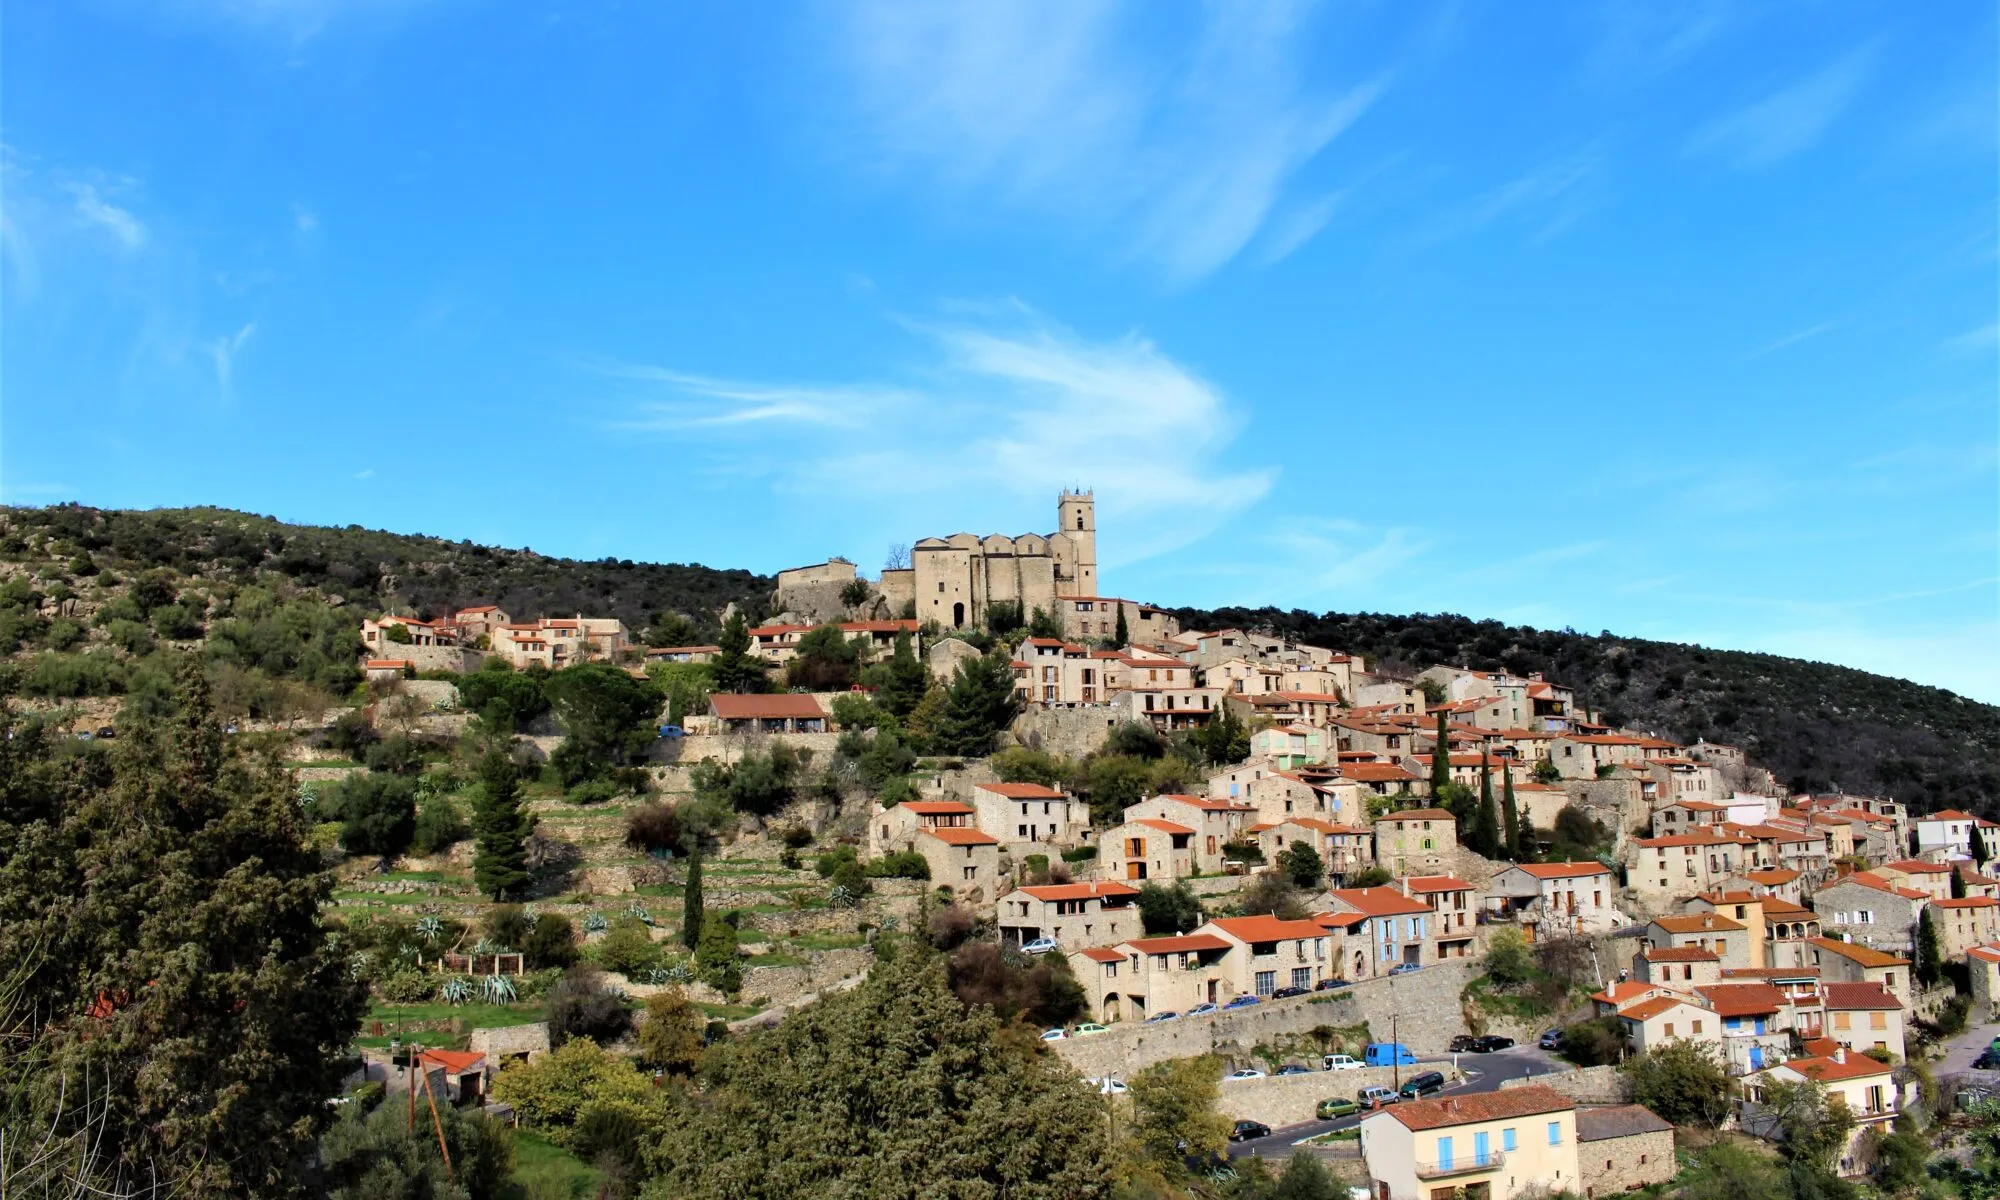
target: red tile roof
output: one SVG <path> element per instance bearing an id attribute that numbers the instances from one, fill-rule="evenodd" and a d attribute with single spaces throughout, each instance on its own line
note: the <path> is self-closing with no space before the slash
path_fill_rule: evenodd
<path id="1" fill-rule="evenodd" d="M 953 846 L 998 845 L 997 839 L 977 829 L 942 827 L 922 829 L 918 831 Z"/>
<path id="2" fill-rule="evenodd" d="M 710 697 L 717 718 L 728 720 L 757 719 L 825 719 L 828 715 L 814 696 L 807 694 L 746 695 L 718 693 Z"/>
<path id="3" fill-rule="evenodd" d="M 1429 906 L 1403 894 L 1400 890 L 1392 886 L 1335 889 L 1329 893 L 1335 899 L 1369 916 L 1386 916 L 1427 913 L 1431 911 Z"/>
<path id="4" fill-rule="evenodd" d="M 1159 937 L 1135 940 L 1124 944 L 1145 954 L 1164 954 L 1203 951 L 1226 951 L 1233 948 L 1233 944 L 1215 935 L 1197 934 Z"/>
<path id="5" fill-rule="evenodd" d="M 1902 1003 L 1877 982 L 1828 982 L 1821 985 L 1826 1008 L 1834 1010 L 1901 1010 Z"/>
<path id="6" fill-rule="evenodd" d="M 958 815 L 972 815 L 975 811 L 972 807 L 958 802 L 950 801 L 905 801 L 899 807 L 915 814 L 925 816 Z"/>
<path id="7" fill-rule="evenodd" d="M 1449 811 L 1436 808 L 1422 808 L 1391 812 L 1377 819 L 1378 824 L 1386 822 L 1402 822 L 1422 820 L 1443 821 L 1455 821 L 1455 817 Z"/>
<path id="8" fill-rule="evenodd" d="M 1137 818 L 1127 823 L 1140 825 L 1160 831 L 1178 835 L 1192 835 L 1195 831 L 1190 827 L 1177 823 L 1155 818 Z"/>
<path id="9" fill-rule="evenodd" d="M 1484 1093 L 1454 1095 L 1395 1104 L 1372 1114 L 1394 1118 L 1413 1132 L 1560 1112 L 1573 1112 L 1577 1106 L 1574 1100 L 1544 1085 L 1530 1086 Z"/>
<path id="10" fill-rule="evenodd" d="M 1713 951 L 1697 946 L 1673 947 L 1651 948 L 1642 953 L 1647 962 L 1719 962 L 1719 956 Z"/>
<path id="11" fill-rule="evenodd" d="M 1411 891 L 1429 894 L 1434 893 L 1472 890 L 1473 884 L 1449 875 L 1441 876 L 1423 876 L 1409 877 L 1404 881 Z"/>
<path id="12" fill-rule="evenodd" d="M 1823 937 L 1808 940 L 1818 949 L 1844 957 L 1864 968 L 1910 966 L 1909 960 L 1854 944 Z"/>
<path id="13" fill-rule="evenodd" d="M 1029 886 L 1016 889 L 1043 901 L 1066 901 L 1133 896 L 1139 895 L 1139 889 L 1124 883 L 1113 881 Z"/>
<path id="14" fill-rule="evenodd" d="M 1325 930 L 1312 920 L 1285 920 L 1268 915 L 1232 918 L 1215 918 L 1208 924 L 1244 942 L 1271 942 L 1304 938 L 1319 938 L 1325 935 Z"/>
<path id="15" fill-rule="evenodd" d="M 485 1055 L 478 1053 L 437 1049 L 422 1051 L 418 1056 L 419 1062 L 441 1067 L 449 1074 L 453 1075 L 465 1073 L 485 1063 Z"/>
<path id="16" fill-rule="evenodd" d="M 980 790 L 1012 799 L 1058 800 L 1067 798 L 1063 792 L 1045 786 L 1031 783 L 992 783 L 978 785 Z"/>
<path id="17" fill-rule="evenodd" d="M 1566 862 L 1562 863 L 1516 864 L 1516 868 L 1540 879 L 1572 878 L 1611 874 L 1610 869 L 1598 862 Z"/>
<path id="18" fill-rule="evenodd" d="M 1742 983 L 1703 986 L 1696 989 L 1722 1017 L 1736 1017 L 1776 1012 L 1778 1008 L 1788 1002 L 1783 993 L 1766 983 Z"/>
<path id="19" fill-rule="evenodd" d="M 1670 934 L 1683 934 L 1703 932 L 1732 932 L 1745 930 L 1745 926 L 1728 918 L 1712 913 L 1705 912 L 1697 914 L 1657 917 L 1652 923 Z"/>
<path id="20" fill-rule="evenodd" d="M 1108 947 L 1095 947 L 1093 948 L 1086 948 L 1078 952 L 1100 963 L 1122 963 L 1126 956 Z"/>
<path id="21" fill-rule="evenodd" d="M 1891 1066 L 1853 1051 L 1837 1051 L 1833 1056 L 1803 1058 L 1790 1060 L 1783 1064 L 1786 1068 L 1822 1083 L 1876 1076 L 1890 1076 Z"/>
<path id="22" fill-rule="evenodd" d="M 1690 1004 L 1688 1000 L 1675 996 L 1669 995 L 1652 998 L 1618 1011 L 1619 1017 L 1636 1021 L 1644 1021 L 1668 1011 L 1675 1007 Z"/>

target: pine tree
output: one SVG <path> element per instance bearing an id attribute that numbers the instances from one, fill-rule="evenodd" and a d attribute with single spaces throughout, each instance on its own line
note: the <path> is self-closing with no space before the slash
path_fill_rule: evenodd
<path id="1" fill-rule="evenodd" d="M 735 693 L 760 690 L 764 679 L 764 665 L 750 653 L 751 642 L 746 621 L 740 611 L 731 613 L 718 640 L 718 653 L 713 665 L 715 684 L 719 691 Z"/>
<path id="2" fill-rule="evenodd" d="M 1114 601 L 1117 605 L 1117 611 L 1114 634 L 1114 645 L 1120 649 L 1129 645 L 1129 630 L 1122 601 Z"/>
<path id="3" fill-rule="evenodd" d="M 1502 806 L 1504 846 L 1504 854 L 1510 861 L 1519 862 L 1524 861 L 1524 846 L 1518 806 L 1511 777 L 1511 766 L 1503 768 L 1503 793 Z"/>
<path id="4" fill-rule="evenodd" d="M 1019 710 L 1009 653 L 1002 649 L 978 659 L 960 663 L 945 699 L 945 706 L 933 738 L 933 753 L 980 756 L 991 752 L 995 735 L 1010 724 Z"/>
<path id="5" fill-rule="evenodd" d="M 681 941 L 690 950 L 695 949 L 699 940 L 705 915 L 700 850 L 692 844 L 689 849 L 687 873 L 684 881 L 683 918 Z"/>
<path id="6" fill-rule="evenodd" d="M 1934 923 L 1932 909 L 1927 905 L 1921 913 L 1916 934 L 1913 972 L 1918 980 L 1925 985 L 1934 985 L 1942 975 L 1942 954 L 1938 935 Z"/>
<path id="7" fill-rule="evenodd" d="M 1984 868 L 1989 858 L 1989 852 L 1983 833 L 1976 822 L 1971 832 L 1971 842 L 1970 847 L 1973 860 L 1980 873 L 1984 874 Z"/>
<path id="8" fill-rule="evenodd" d="M 1442 794 L 1451 780 L 1449 757 L 1449 740 L 1447 726 L 1447 715 L 1441 708 L 1437 715 L 1437 727 L 1431 767 L 1431 790 L 1434 796 Z"/>
<path id="9" fill-rule="evenodd" d="M 527 867 L 527 840 L 535 828 L 535 818 L 520 805 L 518 770 L 505 752 L 497 749 L 488 754 L 480 766 L 481 790 L 475 803 L 472 824 L 477 844 L 474 863 L 474 876 L 477 889 L 497 901 L 516 897 L 532 879 Z"/>
<path id="10" fill-rule="evenodd" d="M 878 701 L 900 720 L 907 717 L 922 699 L 929 685 L 928 671 L 916 657 L 909 633 L 899 633 L 896 639 L 892 655 L 887 665 L 886 676 L 877 695 Z"/>
<path id="11" fill-rule="evenodd" d="M 1476 853 L 1487 858 L 1498 858 L 1500 850 L 1500 833 L 1497 810 L 1491 785 L 1490 766 L 1486 756 L 1482 753 L 1480 798 L 1471 833 L 1470 840 Z"/>
<path id="12" fill-rule="evenodd" d="M 1950 874 L 1950 897 L 1956 899 L 1962 899 L 1967 897 L 1967 885 L 1962 868 L 1954 866 Z"/>

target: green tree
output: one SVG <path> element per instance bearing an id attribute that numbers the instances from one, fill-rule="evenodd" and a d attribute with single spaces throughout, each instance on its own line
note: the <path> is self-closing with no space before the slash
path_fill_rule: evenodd
<path id="1" fill-rule="evenodd" d="M 1501 857 L 1501 833 L 1498 813 L 1491 784 L 1490 763 L 1482 753 L 1479 803 L 1469 835 L 1474 850 L 1483 857 L 1491 859 Z"/>
<path id="2" fill-rule="evenodd" d="M 741 962 L 736 929 L 720 916 L 708 915 L 703 918 L 695 951 L 696 968 L 702 980 L 723 993 L 734 993 L 741 986 Z"/>
<path id="3" fill-rule="evenodd" d="M 645 1018 L 638 1028 L 637 1039 L 640 1062 L 672 1075 L 684 1077 L 693 1074 L 704 1045 L 702 1035 L 705 1021 L 700 1011 L 694 1008 L 680 988 L 670 987 L 648 998 L 645 1009 Z"/>
<path id="4" fill-rule="evenodd" d="M 900 720 L 906 719 L 922 699 L 930 684 L 929 672 L 915 654 L 910 635 L 905 632 L 897 635 L 891 656 L 883 666 L 876 696 L 877 702 Z"/>
<path id="5" fill-rule="evenodd" d="M 586 662 L 552 674 L 543 688 L 567 735 L 551 759 L 567 784 L 602 775 L 612 767 L 625 765 L 644 753 L 657 737 L 655 726 L 664 698 L 652 681 L 637 679 L 621 668 L 605 662 Z"/>
<path id="6" fill-rule="evenodd" d="M 1318 889 L 1324 876 L 1324 864 L 1319 854 L 1309 842 L 1295 839 L 1279 856 L 1277 864 L 1279 870 L 1298 888 L 1309 890 Z"/>
<path id="7" fill-rule="evenodd" d="M 1733 1083 L 1706 1043 L 1672 1040 L 1657 1050 L 1647 1051 L 1629 1062 L 1625 1068 L 1633 1082 L 1634 1100 L 1674 1124 L 1714 1128 L 1729 1114 Z"/>
<path id="8" fill-rule="evenodd" d="M 1128 1081 L 1132 1110 L 1130 1133 L 1144 1157 L 1163 1167 L 1176 1170 L 1183 1159 L 1219 1154 L 1227 1146 L 1228 1120 L 1216 1111 L 1221 1070 L 1213 1056 L 1202 1056 L 1158 1063 L 1135 1074 Z"/>
<path id="9" fill-rule="evenodd" d="M 698 847 L 690 845 L 687 855 L 688 864 L 683 886 L 683 915 L 680 936 L 683 945 L 690 950 L 697 948 L 705 917 L 702 872 L 702 856 Z"/>
<path id="10" fill-rule="evenodd" d="M 1551 759 L 1541 759 L 1535 765 L 1532 772 L 1532 777 L 1535 782 L 1546 785 L 1557 785 L 1563 780 L 1560 770 Z"/>
<path id="11" fill-rule="evenodd" d="M 497 901 L 522 895 L 532 878 L 527 866 L 527 843 L 535 828 L 535 818 L 520 803 L 518 769 L 504 752 L 495 748 L 480 763 L 480 789 L 474 804 L 472 826 L 475 839 L 474 880 L 479 891 Z"/>
<path id="12" fill-rule="evenodd" d="M 1774 1200 L 1787 1194 L 1783 1172 L 1772 1160 L 1737 1141 L 1723 1140 L 1711 1145 L 1697 1154 L 1677 1194 L 1679 1200 Z"/>
<path id="13" fill-rule="evenodd" d="M 822 624 L 809 631 L 800 639 L 793 657 L 786 665 L 787 682 L 791 687 L 815 691 L 843 691 L 854 683 L 861 664 L 861 643 L 848 638 L 837 624 Z"/>
<path id="14" fill-rule="evenodd" d="M 1038 606 L 1032 610 L 1027 630 L 1029 637 L 1060 639 L 1064 636 L 1060 620 L 1053 614 Z"/>
<path id="15" fill-rule="evenodd" d="M 1503 925 L 1494 931 L 1489 940 L 1485 968 L 1486 976 L 1497 986 L 1503 989 L 1517 987 L 1528 980 L 1532 971 L 1532 959 L 1526 939 L 1519 930 Z"/>
<path id="16" fill-rule="evenodd" d="M 384 633 L 384 637 L 389 642 L 404 645 L 411 644 L 412 636 L 406 626 L 398 623 L 388 626 Z"/>
<path id="17" fill-rule="evenodd" d="M 681 647 L 695 644 L 698 637 L 698 631 L 694 623 L 682 614 L 671 610 L 663 609 L 655 614 L 644 635 L 644 641 L 650 647 Z"/>
<path id="18" fill-rule="evenodd" d="M 1832 1100 L 1824 1084 L 1811 1078 L 1794 1082 L 1774 1081 L 1765 1084 L 1754 1115 L 1745 1119 L 1755 1127 L 1766 1128 L 1777 1138 L 1785 1157 L 1820 1171 L 1829 1171 L 1846 1146 L 1857 1123 L 1844 1102 Z"/>
<path id="19" fill-rule="evenodd" d="M 1135 900 L 1145 933 L 1154 936 L 1191 932 L 1203 923 L 1204 917 L 1200 901 L 1187 880 L 1181 879 L 1168 886 L 1152 881 L 1142 884 Z"/>
<path id="20" fill-rule="evenodd" d="M 1231 764 L 1243 761 L 1250 753 L 1250 731 L 1241 719 L 1225 704 L 1221 713 L 1201 729 L 1195 737 L 1203 755 L 1213 764 Z"/>
<path id="21" fill-rule="evenodd" d="M 1515 863 L 1528 861 L 1526 849 L 1528 839 L 1523 834 L 1521 817 L 1511 777 L 1511 766 L 1503 768 L 1503 787 L 1502 810 L 1504 844 L 1503 848 L 1504 856 Z"/>
<path id="22" fill-rule="evenodd" d="M 1964 899 L 1967 895 L 1967 884 L 1962 870 L 1954 866 L 1949 875 L 1949 887 L 1951 899 Z"/>
<path id="23" fill-rule="evenodd" d="M 724 625 L 718 641 L 719 652 L 711 664 L 716 688 L 722 692 L 734 693 L 762 691 L 766 671 L 763 662 L 751 653 L 751 642 L 746 621 L 740 611 L 731 613 Z"/>
<path id="24" fill-rule="evenodd" d="M 504 658 L 492 657 L 483 662 L 480 670 L 459 677 L 458 691 L 461 704 L 479 715 L 493 733 L 505 736 L 517 732 L 550 709 L 543 685 L 550 676 L 545 669 L 515 672 Z"/>
<path id="25" fill-rule="evenodd" d="M 433 1124 L 426 1101 L 418 1099 L 419 1120 L 413 1125 L 403 1104 L 381 1104 L 371 1112 L 353 1104 L 320 1141 L 320 1168 L 315 1191 L 331 1200 L 496 1200 L 509 1192 L 515 1161 L 511 1133 L 479 1111 L 461 1112 L 440 1096 L 437 1100 L 437 1124 Z M 451 1157 L 448 1170 L 439 1149 L 438 1130 Z"/>
<path id="26" fill-rule="evenodd" d="M 322 818 L 341 821 L 340 845 L 351 854 L 391 857 L 409 848 L 415 829 L 415 783 L 410 779 L 372 771 L 352 773 L 319 807 Z"/>
<path id="27" fill-rule="evenodd" d="M 706 712 L 710 696 L 715 689 L 714 677 L 709 663 L 660 662 L 647 665 L 647 675 L 667 698 L 667 723 L 684 726 L 687 716 Z"/>
<path id="28" fill-rule="evenodd" d="M 1343 1200 L 1349 1193 L 1337 1175 L 1328 1169 L 1317 1155 L 1304 1151 L 1295 1151 L 1287 1162 L 1284 1170 L 1268 1194 L 1270 1200 Z"/>
<path id="29" fill-rule="evenodd" d="M 1439 709 L 1436 715 L 1436 727 L 1432 751 L 1430 785 L 1433 798 L 1439 796 L 1452 781 L 1449 761 L 1450 745 L 1446 710 Z"/>
<path id="30" fill-rule="evenodd" d="M 1128 646 L 1130 642 L 1130 635 L 1123 603 L 1118 601 L 1113 638 L 1114 645 L 1121 648 Z"/>
<path id="31" fill-rule="evenodd" d="M 664 1124 L 668 1114 L 666 1097 L 627 1058 L 606 1050 L 590 1037 L 575 1037 L 532 1062 L 515 1062 L 502 1069 L 493 1084 L 493 1096 L 514 1107 L 524 1123 L 560 1146 L 576 1146 L 579 1126 L 592 1111 L 624 1110 L 650 1131 Z"/>
<path id="32" fill-rule="evenodd" d="M 1581 1066 L 1613 1065 L 1623 1060 L 1626 1043 L 1622 1024 L 1615 1014 L 1573 1024 L 1562 1031 L 1560 1052 L 1564 1058 Z"/>
<path id="33" fill-rule="evenodd" d="M 1916 933 L 1913 972 L 1919 981 L 1928 986 L 1935 985 L 1942 976 L 1943 968 L 1941 943 L 1935 926 L 1931 906 L 1926 906 L 1920 914 Z"/>
<path id="34" fill-rule="evenodd" d="M 6 962 L 7 1043 L 0 1050 L 0 1127 L 95 1142 L 98 1167 L 131 1181 L 160 1179 L 182 1195 L 288 1195 L 302 1186 L 318 1135 L 327 1127 L 365 999 L 320 915 L 334 888 L 300 816 L 295 778 L 253 738 L 226 738 L 198 663 L 187 657 L 176 666 L 165 716 L 123 721 L 114 746 L 90 746 L 0 709 L 0 962 Z"/>
<path id="35" fill-rule="evenodd" d="M 1018 704 L 1010 656 L 1004 650 L 960 663 L 947 694 L 945 708 L 931 744 L 934 753 L 974 756 L 990 753 L 997 733 L 1009 726 L 1017 714 Z"/>
<path id="36" fill-rule="evenodd" d="M 1981 828 L 1976 823 L 1971 831 L 1970 847 L 1972 856 L 1976 866 L 1982 874 L 1989 858 L 1989 850 Z"/>
<path id="37" fill-rule="evenodd" d="M 922 943 L 898 940 L 860 986 L 812 1004 L 777 1025 L 721 1044 L 704 1065 L 705 1088 L 688 1102 L 658 1143 L 648 1200 L 788 1200 L 803 1196 L 1007 1196 L 1014 1200 L 1108 1200 L 1104 1113 L 1097 1098 L 1070 1071 L 1020 1038 L 1005 1035 L 990 1007 L 966 1008 L 949 988 L 944 960 Z"/>

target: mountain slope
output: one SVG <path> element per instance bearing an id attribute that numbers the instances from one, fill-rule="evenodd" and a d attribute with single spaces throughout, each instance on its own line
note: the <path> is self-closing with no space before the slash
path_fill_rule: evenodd
<path id="1" fill-rule="evenodd" d="M 2000 709 L 1938 689 L 1848 668 L 1765 654 L 1719 650 L 1649 640 L 1532 629 L 1450 615 L 1314 614 L 1294 609 L 1174 610 L 1184 627 L 1259 630 L 1364 656 L 1372 667 L 1415 670 L 1437 664 L 1538 673 L 1574 689 L 1585 706 L 1600 710 L 1607 720 L 1688 742 L 1698 738 L 1736 744 L 1793 789 L 1893 795 L 1921 813 L 1954 806 L 1992 816 L 2000 807 Z"/>

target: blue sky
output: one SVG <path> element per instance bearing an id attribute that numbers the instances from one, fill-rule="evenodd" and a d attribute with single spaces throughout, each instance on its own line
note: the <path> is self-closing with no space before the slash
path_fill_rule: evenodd
<path id="1" fill-rule="evenodd" d="M 0 260 L 0 499 L 133 506 L 215 503 L 314 523 L 354 523 L 567 553 L 776 569 L 841 552 L 872 570 L 892 544 L 932 533 L 1048 530 L 1060 486 L 1095 486 L 1106 590 L 1158 602 L 1446 612 L 1805 655 L 2000 698 L 2000 334 L 1996 334 L 1996 32 L 1991 6 L 1968 4 L 1090 4 L 559 5 L 371 0 L 26 0 L 8 6 L 0 84 L 5 150 Z"/>

